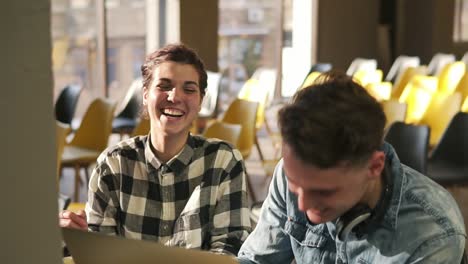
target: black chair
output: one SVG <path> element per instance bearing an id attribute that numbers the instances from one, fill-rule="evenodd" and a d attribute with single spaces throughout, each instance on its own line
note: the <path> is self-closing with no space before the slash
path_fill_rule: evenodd
<path id="1" fill-rule="evenodd" d="M 124 100 L 121 102 L 125 103 L 125 107 L 123 109 L 114 119 L 112 125 L 112 133 L 117 133 L 121 135 L 127 134 L 131 134 L 134 129 L 139 121 L 139 113 L 141 105 L 141 94 L 142 80 L 137 78 L 131 85 Z"/>
<path id="2" fill-rule="evenodd" d="M 77 104 L 80 95 L 82 90 L 81 86 L 77 85 L 69 85 L 64 87 L 60 93 L 56 101 L 55 106 L 55 112 L 56 120 L 71 126 L 72 119 L 73 119 Z"/>
<path id="3" fill-rule="evenodd" d="M 467 184 L 468 182 L 468 113 L 459 112 L 453 117 L 439 143 L 434 149 L 428 161 L 428 176 L 443 186 Z"/>
<path id="4" fill-rule="evenodd" d="M 426 173 L 428 148 L 430 133 L 429 127 L 424 125 L 411 125 L 398 121 L 391 125 L 384 139 L 393 146 L 401 162 L 406 165 L 424 174 Z"/>

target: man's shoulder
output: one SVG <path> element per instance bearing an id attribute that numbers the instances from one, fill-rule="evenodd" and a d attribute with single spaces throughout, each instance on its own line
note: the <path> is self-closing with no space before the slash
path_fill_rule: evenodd
<path id="1" fill-rule="evenodd" d="M 402 229 L 406 234 L 415 238 L 422 236 L 429 237 L 440 236 L 454 234 L 461 234 L 465 235 L 464 221 L 458 206 L 451 194 L 444 188 L 425 176 L 405 166 L 403 169 L 406 179 L 402 187 L 401 202 L 398 215 L 398 223 L 397 228 Z"/>

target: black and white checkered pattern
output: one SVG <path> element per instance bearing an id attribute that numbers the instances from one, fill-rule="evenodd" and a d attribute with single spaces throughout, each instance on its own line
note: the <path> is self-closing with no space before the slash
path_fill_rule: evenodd
<path id="1" fill-rule="evenodd" d="M 149 136 L 141 136 L 122 141 L 117 146 L 109 148 L 101 154 L 90 179 L 88 201 L 86 209 L 90 231 L 100 232 L 124 236 L 128 238 L 158 241 L 167 245 L 197 249 L 210 250 L 214 252 L 236 254 L 250 230 L 245 179 L 245 168 L 240 152 L 224 142 L 195 136 L 189 136 L 187 143 L 181 152 L 165 164 L 161 163 L 151 150 Z"/>

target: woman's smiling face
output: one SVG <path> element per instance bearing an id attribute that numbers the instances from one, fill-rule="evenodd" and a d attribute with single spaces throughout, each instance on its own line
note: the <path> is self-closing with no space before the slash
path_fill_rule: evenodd
<path id="1" fill-rule="evenodd" d="M 199 76 L 194 66 L 170 61 L 166 61 L 155 67 L 153 74 L 153 79 L 149 87 L 145 87 L 143 93 L 143 103 L 147 110 L 153 127 L 166 135 L 174 135 L 182 133 L 188 133 L 193 121 L 196 119 L 201 106 L 202 95 L 200 89 Z"/>

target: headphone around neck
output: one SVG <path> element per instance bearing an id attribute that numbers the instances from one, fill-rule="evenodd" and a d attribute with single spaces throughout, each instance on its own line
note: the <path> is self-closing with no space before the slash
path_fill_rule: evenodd
<path id="1" fill-rule="evenodd" d="M 385 164 L 384 171 L 384 175 L 383 179 L 384 189 L 379 200 L 376 207 L 372 209 L 366 204 L 359 203 L 351 209 L 341 216 L 338 219 L 336 223 L 337 231 L 338 238 L 342 241 L 346 241 L 347 237 L 353 230 L 358 235 L 362 235 L 366 233 L 371 222 L 379 222 L 383 218 L 392 195 L 393 183 L 391 175 L 389 171 L 389 166 Z"/>

